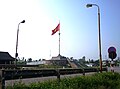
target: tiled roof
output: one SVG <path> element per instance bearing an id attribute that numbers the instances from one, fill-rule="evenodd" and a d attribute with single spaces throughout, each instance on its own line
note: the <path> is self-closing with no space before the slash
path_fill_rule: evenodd
<path id="1" fill-rule="evenodd" d="M 0 62 L 1 60 L 8 61 L 6 60 L 11 61 L 15 61 L 15 57 L 14 59 L 8 52 L 4 52 L 0 51 Z"/>

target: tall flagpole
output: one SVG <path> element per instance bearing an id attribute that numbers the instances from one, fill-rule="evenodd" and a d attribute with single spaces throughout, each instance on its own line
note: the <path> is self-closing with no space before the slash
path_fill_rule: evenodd
<path id="1" fill-rule="evenodd" d="M 59 30 L 59 56 L 60 54 L 60 28 Z M 59 23 L 60 25 L 60 22 Z"/>
<path id="2" fill-rule="evenodd" d="M 59 23 L 55 29 L 53 31 L 52 29 L 52 34 L 50 35 L 53 35 L 57 32 L 59 31 L 58 36 L 59 34 L 59 52 L 58 57 L 60 54 L 60 20 Z"/>

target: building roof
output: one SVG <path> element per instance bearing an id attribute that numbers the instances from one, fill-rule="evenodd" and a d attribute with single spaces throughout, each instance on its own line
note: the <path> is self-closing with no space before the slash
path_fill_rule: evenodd
<path id="1" fill-rule="evenodd" d="M 66 60 L 67 58 L 63 56 L 59 55 L 55 57 L 52 57 L 51 61 L 52 60 Z"/>
<path id="2" fill-rule="evenodd" d="M 15 61 L 15 57 L 14 59 L 8 52 L 4 52 L 0 51 L 0 62 L 1 60 L 4 61 Z"/>

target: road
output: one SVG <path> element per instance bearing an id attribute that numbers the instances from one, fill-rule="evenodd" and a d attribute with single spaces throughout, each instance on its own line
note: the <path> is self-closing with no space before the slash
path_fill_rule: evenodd
<path id="1" fill-rule="evenodd" d="M 116 72 L 120 73 L 120 67 L 114 67 L 114 72 Z M 111 71 L 110 68 L 111 67 L 108 67 L 108 71 Z"/>

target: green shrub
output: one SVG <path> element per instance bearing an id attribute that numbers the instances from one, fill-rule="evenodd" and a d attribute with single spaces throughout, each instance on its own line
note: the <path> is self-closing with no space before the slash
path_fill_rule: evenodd
<path id="1" fill-rule="evenodd" d="M 10 86 L 5 89 L 120 89 L 120 75 L 119 73 L 115 73 L 107 72 L 105 73 L 97 73 L 90 76 L 81 76 L 65 78 L 61 79 L 61 81 L 59 82 L 56 80 L 51 80 L 43 82 L 33 83 L 29 85 L 26 85 L 22 83 L 12 85 L 14 86 L 12 87 Z"/>

